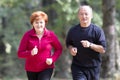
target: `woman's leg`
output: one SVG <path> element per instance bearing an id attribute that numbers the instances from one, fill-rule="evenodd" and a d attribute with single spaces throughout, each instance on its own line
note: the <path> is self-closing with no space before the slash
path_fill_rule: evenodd
<path id="1" fill-rule="evenodd" d="M 50 69 L 47 69 L 43 71 L 38 74 L 38 79 L 36 80 L 50 80 L 53 72 L 53 68 L 48 68 Z"/>
<path id="2" fill-rule="evenodd" d="M 39 73 L 35 72 L 31 72 L 27 71 L 26 73 L 27 73 L 28 80 L 37 80 L 37 74 Z"/>

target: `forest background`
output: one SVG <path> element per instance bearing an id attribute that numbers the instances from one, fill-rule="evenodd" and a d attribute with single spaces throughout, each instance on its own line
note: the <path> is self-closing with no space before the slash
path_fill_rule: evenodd
<path id="1" fill-rule="evenodd" d="M 56 33 L 60 40 L 62 44 L 63 48 L 63 52 L 61 56 L 57 62 L 53 77 L 52 79 L 55 80 L 72 80 L 71 75 L 70 66 L 72 58 L 67 49 L 65 46 L 65 40 L 68 29 L 79 22 L 77 16 L 78 9 L 81 4 L 89 4 L 93 8 L 93 12 L 94 18 L 93 16 L 92 22 L 101 27 L 102 27 L 105 33 L 106 38 L 107 42 L 107 49 L 106 53 L 102 55 L 102 61 L 101 76 L 101 80 L 120 80 L 120 29 L 120 0 L 0 0 L 0 80 L 27 80 L 26 78 L 26 74 L 24 70 L 24 60 L 22 59 L 18 59 L 17 55 L 17 51 L 21 37 L 23 36 L 24 32 L 28 30 L 33 27 L 30 24 L 30 16 L 32 12 L 40 10 L 44 11 L 48 14 L 49 18 L 49 23 L 47 26 L 47 28 L 52 30 Z"/>

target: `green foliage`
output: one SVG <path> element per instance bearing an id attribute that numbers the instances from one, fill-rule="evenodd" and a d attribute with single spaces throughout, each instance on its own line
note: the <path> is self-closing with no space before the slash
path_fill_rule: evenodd
<path id="1" fill-rule="evenodd" d="M 93 17 L 92 22 L 101 27 L 102 27 L 102 20 L 101 15 L 97 13 L 94 11 L 93 12 Z"/>
<path id="2" fill-rule="evenodd" d="M 69 0 L 64 1 L 60 0 L 56 0 L 58 4 L 55 4 L 55 7 L 52 8 L 56 11 L 57 15 L 57 18 L 55 19 L 55 23 L 54 27 L 55 25 L 54 30 L 55 32 L 62 37 L 64 37 L 63 34 L 64 36 L 66 31 L 70 26 L 71 28 L 71 25 L 77 22 L 77 17 L 78 5 L 78 1 L 76 0 L 77 1 Z"/>
<path id="3" fill-rule="evenodd" d="M 0 12 L 1 10 L 0 17 L 0 34 L 1 32 L 0 36 L 3 35 L 4 37 L 2 39 L 3 43 L 4 43 L 6 48 L 5 49 L 6 52 L 2 55 L 0 54 L 1 58 L 0 56 L 0 66 L 1 64 L 0 73 L 0 77 L 2 76 L 1 73 L 2 74 L 7 77 L 7 76 L 11 77 L 11 78 L 20 74 L 22 72 L 17 70 L 24 68 L 20 66 L 24 64 L 19 65 L 18 63 L 21 63 L 17 60 L 17 56 L 16 56 L 19 43 L 20 40 L 24 32 L 30 28 L 31 28 L 29 21 L 29 16 L 27 12 L 29 11 L 29 7 L 27 11 L 26 9 L 26 4 L 29 3 L 30 0 L 29 1 L 27 0 L 1 0 L 0 3 Z M 2 18 L 5 18 L 5 26 L 3 25 Z M 14 71 L 14 75 L 13 73 Z"/>
<path id="4" fill-rule="evenodd" d="M 0 65 L 2 65 L 0 70 L 4 68 L 7 68 L 7 66 L 11 67 L 7 69 L 12 69 L 12 67 L 14 68 L 13 71 L 18 70 L 17 67 L 21 69 L 21 66 L 23 66 L 23 64 L 18 65 L 17 62 L 18 64 L 17 55 L 16 57 L 17 52 L 16 52 L 18 48 L 19 42 L 24 32 L 31 28 L 32 26 L 30 25 L 29 18 L 32 12 L 38 10 L 42 10 L 46 12 L 49 12 L 50 10 L 55 11 L 53 12 L 57 15 L 52 16 L 55 18 L 50 18 L 49 21 L 49 23 L 47 27 L 48 28 L 52 30 L 58 35 L 61 42 L 62 42 L 63 46 L 65 46 L 64 43 L 67 31 L 71 27 L 75 24 L 79 23 L 77 16 L 78 9 L 81 1 L 86 1 L 92 6 L 94 11 L 93 12 L 94 18 L 93 16 L 92 22 L 96 24 L 101 27 L 102 25 L 102 14 L 101 5 L 101 1 L 97 0 L 55 0 L 57 1 L 53 4 L 47 5 L 49 6 L 42 7 L 42 1 L 44 0 L 0 0 L 0 36 L 3 35 L 4 35 L 4 38 L 1 39 L 4 40 L 5 45 L 9 45 L 8 44 L 11 46 L 10 51 L 11 51 L 8 55 L 6 51 L 6 56 L 2 58 L 0 58 Z M 117 6 L 116 4 L 117 12 L 116 18 L 117 16 L 116 25 L 116 29 L 118 33 L 118 36 L 120 36 L 120 31 L 119 33 L 120 27 L 120 22 L 117 20 L 120 20 L 119 13 L 120 15 L 119 7 L 120 9 L 120 0 L 117 0 Z M 6 27 L 2 25 L 2 20 L 3 16 L 6 20 Z M 7 62 L 5 63 L 1 62 L 5 59 L 4 58 L 9 60 L 4 62 Z M 15 74 L 17 75 L 20 74 L 16 72 Z M 8 75 L 10 74 L 11 76 L 11 73 L 8 73 Z M 16 67 L 15 69 L 14 67 L 15 65 Z M 49 17 L 51 17 L 50 15 Z M 55 24 L 52 24 L 53 23 Z"/>

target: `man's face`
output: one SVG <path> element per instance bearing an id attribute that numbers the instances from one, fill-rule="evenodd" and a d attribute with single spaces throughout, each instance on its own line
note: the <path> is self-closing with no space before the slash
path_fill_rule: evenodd
<path id="1" fill-rule="evenodd" d="M 91 23 L 92 15 L 92 11 L 88 6 L 84 6 L 80 8 L 78 13 L 79 21 L 80 19 L 80 24 L 85 25 L 86 24 L 90 24 Z"/>

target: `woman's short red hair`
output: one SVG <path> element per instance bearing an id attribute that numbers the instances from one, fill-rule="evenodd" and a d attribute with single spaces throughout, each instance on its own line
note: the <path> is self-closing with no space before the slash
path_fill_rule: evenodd
<path id="1" fill-rule="evenodd" d="M 32 25 L 34 21 L 39 19 L 43 19 L 45 22 L 46 25 L 48 22 L 48 16 L 45 12 L 41 11 L 36 11 L 35 13 L 34 11 L 30 17 L 30 22 Z"/>

